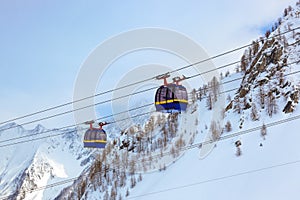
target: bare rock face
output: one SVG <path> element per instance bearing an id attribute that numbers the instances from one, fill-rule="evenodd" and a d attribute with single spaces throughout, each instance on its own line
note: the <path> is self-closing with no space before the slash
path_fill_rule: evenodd
<path id="1" fill-rule="evenodd" d="M 299 93 L 297 89 L 296 91 L 295 91 L 292 93 L 291 93 L 290 97 L 294 103 L 298 103 L 299 99 L 299 94 L 298 96 Z"/>
<path id="2" fill-rule="evenodd" d="M 283 110 L 284 113 L 290 113 L 294 111 L 294 108 L 292 104 L 292 101 L 288 101 L 286 105 Z"/>
<path id="3" fill-rule="evenodd" d="M 228 110 L 232 109 L 233 105 L 233 101 L 232 101 L 226 106 L 225 111 L 229 111 Z"/>
<path id="4" fill-rule="evenodd" d="M 246 110 L 251 108 L 252 106 L 248 103 L 246 103 L 245 107 L 242 109 Z"/>
<path id="5" fill-rule="evenodd" d="M 291 32 L 287 32 L 297 27 L 299 22 L 292 14 L 295 11 L 291 10 L 291 14 L 284 17 L 273 29 L 266 37 L 266 39 L 255 40 L 249 48 L 245 50 L 239 66 L 242 74 L 243 75 L 240 87 L 234 95 L 234 101 L 229 102 L 225 109 L 225 111 L 232 109 L 242 116 L 249 114 L 248 109 L 252 107 L 254 102 L 257 106 L 258 112 L 265 112 L 271 117 L 273 112 L 275 115 L 279 110 L 285 113 L 290 113 L 294 111 L 299 102 L 300 88 L 300 83 L 296 81 L 297 78 L 293 77 L 296 72 L 296 68 L 299 63 L 299 52 L 298 43 L 300 36 L 300 32 L 295 30 Z M 254 121 L 257 117 L 253 117 Z"/>
<path id="6" fill-rule="evenodd" d="M 246 96 L 246 94 L 250 91 L 246 88 L 243 88 L 240 90 L 239 97 L 242 98 Z"/>

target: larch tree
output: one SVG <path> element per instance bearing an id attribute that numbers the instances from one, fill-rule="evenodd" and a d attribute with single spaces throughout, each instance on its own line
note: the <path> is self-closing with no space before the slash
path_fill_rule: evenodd
<path id="1" fill-rule="evenodd" d="M 212 136 L 212 140 L 215 141 L 216 141 L 220 138 L 221 134 L 221 130 L 220 126 L 217 122 L 213 120 L 211 123 L 210 128 L 210 129 Z"/>
<path id="2" fill-rule="evenodd" d="M 227 121 L 227 122 L 225 126 L 226 131 L 229 132 L 232 130 L 232 126 L 230 121 Z"/>
<path id="3" fill-rule="evenodd" d="M 256 106 L 257 105 L 253 102 L 252 104 L 250 116 L 253 122 L 254 121 L 259 120 L 259 116 Z"/>
<path id="4" fill-rule="evenodd" d="M 109 200 L 109 195 L 107 189 L 103 197 L 103 200 Z"/>
<path id="5" fill-rule="evenodd" d="M 236 152 L 236 156 L 241 156 L 242 154 L 241 148 L 239 147 L 237 147 Z"/>
<path id="6" fill-rule="evenodd" d="M 198 93 L 197 98 L 199 101 L 202 101 L 203 95 L 203 89 L 200 87 L 198 90 L 198 92 L 197 95 Z"/>
<path id="7" fill-rule="evenodd" d="M 197 99 L 196 89 L 193 89 L 191 93 L 191 97 L 192 103 L 195 103 Z"/>
<path id="8" fill-rule="evenodd" d="M 265 107 L 265 97 L 264 84 L 261 84 L 259 87 L 259 95 L 260 105 L 263 110 Z"/>
<path id="9" fill-rule="evenodd" d="M 277 104 L 276 99 L 272 92 L 269 92 L 268 96 L 267 107 L 267 111 L 269 116 L 272 117 L 272 115 L 277 113 L 278 108 Z"/>
<path id="10" fill-rule="evenodd" d="M 128 197 L 130 193 L 129 190 L 129 188 L 127 188 L 125 196 Z"/>
<path id="11" fill-rule="evenodd" d="M 241 114 L 242 109 L 241 106 L 240 100 L 237 96 L 234 100 L 234 108 L 233 106 L 234 111 L 238 113 L 239 114 Z"/>
<path id="12" fill-rule="evenodd" d="M 209 91 L 206 102 L 206 107 L 207 105 L 208 110 L 212 110 L 213 104 L 212 96 L 210 92 Z"/>
<path id="13" fill-rule="evenodd" d="M 271 34 L 270 30 L 267 30 L 265 33 L 265 37 L 268 38 L 269 38 L 270 34 Z"/>
<path id="14" fill-rule="evenodd" d="M 136 171 L 136 161 L 135 157 L 132 157 L 129 164 L 129 171 L 130 175 L 134 175 Z"/>
<path id="15" fill-rule="evenodd" d="M 211 89 L 213 97 L 213 101 L 216 102 L 218 99 L 219 94 L 220 90 L 220 85 L 218 79 L 214 76 L 212 79 L 211 83 L 210 86 L 211 84 Z"/>
<path id="16" fill-rule="evenodd" d="M 111 190 L 110 196 L 110 200 L 116 200 L 117 196 L 116 188 L 112 187 Z"/>
<path id="17" fill-rule="evenodd" d="M 263 138 L 264 140 L 265 138 L 265 137 L 267 134 L 267 128 L 265 124 L 263 123 L 262 127 L 261 128 L 261 135 Z"/>
<path id="18" fill-rule="evenodd" d="M 251 46 L 248 48 L 248 61 L 247 65 L 249 65 L 249 63 L 251 63 L 253 57 L 252 53 L 253 53 Z"/>
<path id="19" fill-rule="evenodd" d="M 225 77 L 228 77 L 230 74 L 229 69 L 227 72 L 226 70 Z"/>
<path id="20" fill-rule="evenodd" d="M 134 175 L 132 175 L 130 180 L 132 181 L 130 181 L 131 183 L 130 187 L 133 188 L 136 186 L 136 179 Z"/>
<path id="21" fill-rule="evenodd" d="M 253 55 L 256 55 L 258 53 L 259 47 L 259 42 L 257 41 L 253 41 L 252 44 L 253 51 Z"/>

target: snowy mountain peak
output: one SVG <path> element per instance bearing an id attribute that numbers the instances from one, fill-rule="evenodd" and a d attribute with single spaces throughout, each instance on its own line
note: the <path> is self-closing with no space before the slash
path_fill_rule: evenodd
<path id="1" fill-rule="evenodd" d="M 0 157 L 0 185 L 1 197 L 9 196 L 9 199 L 50 199 L 57 195 L 64 186 L 54 188 L 46 191 L 42 190 L 38 190 L 38 192 L 33 193 L 27 192 L 61 180 L 70 177 L 78 176 L 84 168 L 90 164 L 93 159 L 91 152 L 83 148 L 81 137 L 83 135 L 78 135 L 76 129 L 72 130 L 48 130 L 41 125 L 37 125 L 33 130 L 26 130 L 20 126 L 22 128 L 4 130 L 0 136 L 0 141 L 5 141 L 8 136 L 15 138 L 16 137 L 21 136 L 22 140 L 12 140 L 8 140 L 3 144 L 8 146 L 2 147 Z M 42 136 L 42 139 L 30 141 L 37 133 Z M 6 128 L 17 126 L 15 123 L 11 123 L 4 126 Z"/>
<path id="2" fill-rule="evenodd" d="M 13 129 L 20 129 L 22 131 L 26 130 L 20 125 L 14 122 L 12 122 L 7 124 L 6 124 L 0 127 L 0 134 L 6 130 Z"/>
<path id="3" fill-rule="evenodd" d="M 40 124 L 38 124 L 35 128 L 31 130 L 33 132 L 40 133 L 46 130 L 46 128 Z"/>

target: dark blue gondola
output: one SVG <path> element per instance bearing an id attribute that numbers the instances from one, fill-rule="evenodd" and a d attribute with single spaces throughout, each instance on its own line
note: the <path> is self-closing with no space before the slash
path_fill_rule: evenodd
<path id="1" fill-rule="evenodd" d="M 166 75 L 158 76 L 157 79 L 164 79 L 164 85 L 161 86 L 157 89 L 155 97 L 155 103 L 156 111 L 165 111 L 169 112 L 174 110 L 179 112 L 184 111 L 186 111 L 188 102 L 188 98 L 187 91 L 185 87 L 181 85 L 179 85 L 179 82 L 185 79 L 184 75 L 183 78 L 178 78 L 180 77 L 173 78 L 173 83 L 168 83 L 166 79 L 171 75 L 168 74 L 164 74 Z"/>
<path id="2" fill-rule="evenodd" d="M 90 128 L 85 132 L 84 139 L 83 143 L 85 148 L 105 148 L 107 141 L 107 136 L 105 130 L 102 129 L 103 126 L 107 124 L 108 123 L 99 123 L 99 128 L 94 128 L 92 124 L 95 122 L 91 121 L 86 123 L 90 125 Z"/>

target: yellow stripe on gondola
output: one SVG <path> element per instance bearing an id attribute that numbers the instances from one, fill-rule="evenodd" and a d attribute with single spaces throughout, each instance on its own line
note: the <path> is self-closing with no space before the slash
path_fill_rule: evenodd
<path id="1" fill-rule="evenodd" d="M 107 143 L 107 141 L 103 140 L 84 140 L 84 142 L 92 142 L 103 143 Z"/>
<path id="2" fill-rule="evenodd" d="M 173 99 L 175 100 L 171 99 L 173 100 L 168 100 L 156 102 L 154 103 L 157 105 L 169 103 L 178 102 L 184 103 L 188 103 L 188 101 L 184 99 Z"/>

